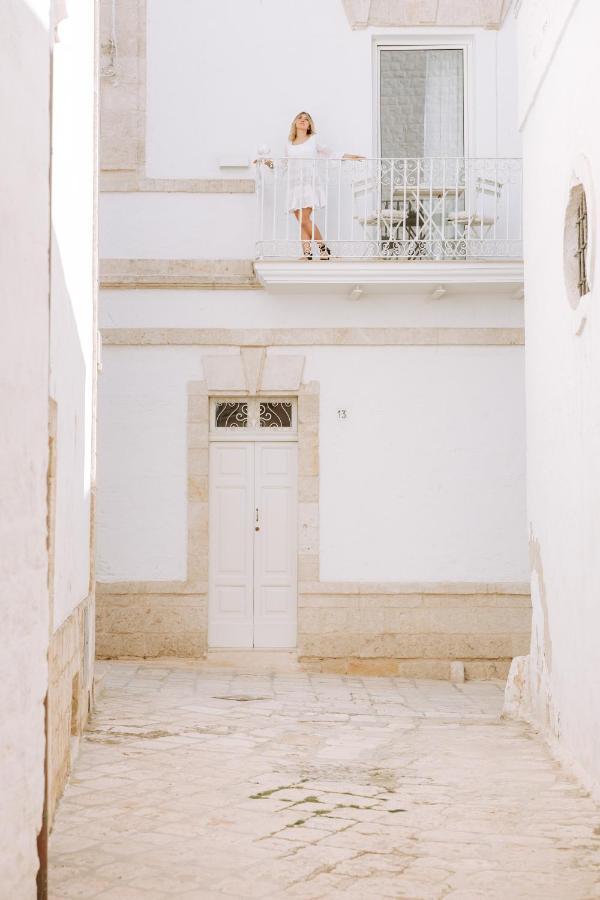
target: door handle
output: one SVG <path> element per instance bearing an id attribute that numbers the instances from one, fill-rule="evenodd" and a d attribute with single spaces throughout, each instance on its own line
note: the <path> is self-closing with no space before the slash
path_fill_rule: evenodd
<path id="1" fill-rule="evenodd" d="M 259 516 L 259 512 L 258 508 L 256 508 L 255 513 L 255 530 L 256 532 L 260 531 Z"/>

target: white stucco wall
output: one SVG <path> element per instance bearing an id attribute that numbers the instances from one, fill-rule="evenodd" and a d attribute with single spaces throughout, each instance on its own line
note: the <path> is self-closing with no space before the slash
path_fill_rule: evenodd
<path id="1" fill-rule="evenodd" d="M 359 301 L 350 299 L 347 286 L 342 293 L 309 293 L 279 294 L 262 290 L 199 290 L 102 290 L 100 300 L 100 328 L 284 328 L 297 327 L 480 327 L 517 328 L 523 326 L 523 303 L 520 299 L 491 291 L 472 293 L 447 294 L 440 301 L 423 294 L 374 293 L 368 285 L 364 285 L 365 292 Z"/>
<path id="2" fill-rule="evenodd" d="M 257 212 L 257 198 L 255 194 L 235 194 L 103 193 L 100 203 L 100 223 L 99 250 L 101 258 L 154 258 L 249 259 L 255 256 Z"/>
<path id="3" fill-rule="evenodd" d="M 307 355 L 306 379 L 321 382 L 321 577 L 326 580 L 401 581 L 521 581 L 527 573 L 524 497 L 524 429 L 522 347 L 303 348 L 294 350 Z M 185 579 L 186 533 L 186 381 L 202 377 L 201 356 L 217 352 L 215 348 L 139 347 L 105 347 L 100 385 L 98 578 L 105 581 Z M 348 418 L 340 423 L 337 409 L 347 408 Z"/>
<path id="4" fill-rule="evenodd" d="M 520 348 L 390 347 L 386 348 L 311 349 L 307 354 L 306 378 L 321 382 L 320 454 L 321 462 L 321 579 L 328 581 L 520 581 L 526 574 L 525 537 L 522 370 L 522 354 Z M 336 410 L 344 408 L 348 416 L 340 421 Z"/>
<path id="5" fill-rule="evenodd" d="M 187 546 L 187 487 L 186 450 L 187 381 L 202 379 L 201 354 L 194 348 L 157 347 L 153 348 L 105 348 L 103 352 L 103 369 L 99 382 L 97 549 L 97 576 L 99 581 L 185 579 Z"/>
<path id="6" fill-rule="evenodd" d="M 67 3 L 67 17 L 58 26 L 53 56 L 52 155 L 52 243 L 50 394 L 57 403 L 57 474 L 53 628 L 57 628 L 89 592 L 90 549 L 90 504 L 92 449 L 92 408 L 95 287 L 93 277 L 94 241 L 94 105 L 95 83 L 94 60 L 94 3 Z"/>
<path id="7" fill-rule="evenodd" d="M 36 837 L 41 825 L 44 783 L 44 698 L 47 682 L 48 608 L 46 534 L 46 481 L 48 426 L 48 267 L 49 233 L 48 225 L 49 118 L 49 78 L 48 1 L 7 0 L 0 5 L 0 102 L 4 138 L 0 143 L 0 380 L 0 404 L 3 420 L 0 437 L 0 629 L 2 636 L 0 667 L 0 893 L 3 897 L 30 900 L 36 896 L 35 878 L 38 865 Z"/>
<path id="8" fill-rule="evenodd" d="M 600 182 L 600 128 L 596 112 L 600 65 L 596 39 L 600 29 L 600 9 L 594 0 L 574 2 L 524 3 L 519 16 L 522 83 L 521 108 L 524 118 L 526 313 L 528 436 L 528 500 L 532 571 L 533 625 L 530 682 L 534 713 L 576 765 L 588 784 L 598 790 L 600 782 L 600 715 L 597 635 L 600 631 L 600 342 L 597 265 L 590 273 L 592 292 L 585 305 L 589 317 L 580 337 L 574 333 L 581 314 L 572 310 L 565 294 L 563 264 L 563 223 L 569 188 L 580 157 L 586 156 L 591 177 L 587 182 L 591 240 L 598 241 L 598 186 Z"/>
<path id="9" fill-rule="evenodd" d="M 290 0 L 224 0 L 216 5 L 209 0 L 173 0 L 168 6 L 159 0 L 148 0 L 148 75 L 147 170 L 152 177 L 224 177 L 218 161 L 226 154 L 254 158 L 258 144 L 268 144 L 275 155 L 282 152 L 291 118 L 301 109 L 308 109 L 314 117 L 324 144 L 349 152 L 376 155 L 372 123 L 373 107 L 373 36 L 397 36 L 399 40 L 417 36 L 423 41 L 436 36 L 472 41 L 468 113 L 472 156 L 519 155 L 516 115 L 502 115 L 503 132 L 499 149 L 497 105 L 503 109 L 514 93 L 514 31 L 495 32 L 482 29 L 350 29 L 340 1 L 305 0 L 300 6 Z"/>

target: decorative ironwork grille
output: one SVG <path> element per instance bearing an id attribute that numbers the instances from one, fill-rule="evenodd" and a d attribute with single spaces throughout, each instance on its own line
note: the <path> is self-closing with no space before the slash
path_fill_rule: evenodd
<path id="1" fill-rule="evenodd" d="M 219 402 L 216 404 L 215 417 L 215 424 L 217 428 L 246 428 L 248 425 L 248 402 Z"/>
<path id="2" fill-rule="evenodd" d="M 292 428 L 292 402 L 261 402 L 259 410 L 261 428 Z"/>
<path id="3" fill-rule="evenodd" d="M 304 196 L 304 191 L 318 200 L 314 223 L 320 230 L 333 258 L 392 259 L 412 261 L 438 259 L 520 259 L 522 255 L 521 224 L 522 164 L 520 159 L 448 157 L 400 157 L 357 160 L 323 159 L 267 159 L 257 168 L 258 234 L 257 255 L 259 259 L 302 259 L 312 253 L 312 259 L 326 258 L 313 230 L 310 250 L 298 224 L 290 214 L 297 194 Z"/>
<path id="4" fill-rule="evenodd" d="M 580 298 L 589 292 L 589 286 L 587 276 L 586 258 L 588 242 L 588 227 L 587 208 L 585 192 L 582 190 L 577 212 L 576 224 L 577 230 L 577 248 L 576 255 L 578 262 L 578 287 Z"/>

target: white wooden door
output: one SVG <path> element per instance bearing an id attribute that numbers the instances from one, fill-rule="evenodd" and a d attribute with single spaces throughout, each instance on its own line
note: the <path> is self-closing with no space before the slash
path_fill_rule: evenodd
<path id="1" fill-rule="evenodd" d="M 255 531 L 254 616 L 254 646 L 262 648 L 295 647 L 297 626 L 297 510 L 296 506 L 297 464 L 297 443 L 272 442 L 255 444 L 255 508 L 258 512 L 258 531 Z"/>
<path id="2" fill-rule="evenodd" d="M 253 577 L 254 519 L 254 449 L 252 443 L 219 442 L 210 444 L 209 474 L 209 645 L 215 647 L 249 648 L 253 646 Z"/>
<path id="3" fill-rule="evenodd" d="M 210 443 L 209 539 L 210 545 L 209 603 L 209 646 L 235 648 L 275 648 L 294 647 L 296 643 L 297 591 L 297 444 L 293 442 L 252 442 L 225 441 Z"/>

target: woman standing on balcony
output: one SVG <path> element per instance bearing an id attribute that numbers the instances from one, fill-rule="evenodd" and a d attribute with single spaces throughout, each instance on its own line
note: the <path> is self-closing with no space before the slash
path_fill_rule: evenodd
<path id="1" fill-rule="evenodd" d="M 326 206 L 326 189 L 320 176 L 316 160 L 337 157 L 333 151 L 317 143 L 315 126 L 312 117 L 306 112 L 301 112 L 292 120 L 285 155 L 288 160 L 287 195 L 287 209 L 295 215 L 299 224 L 304 257 L 312 260 L 311 240 L 316 240 L 318 244 L 320 259 L 329 259 L 331 254 L 318 227 L 312 220 L 313 209 Z M 353 154 L 342 154 L 341 160 L 360 160 L 366 157 Z M 273 160 L 262 160 L 267 165 L 273 169 Z"/>

